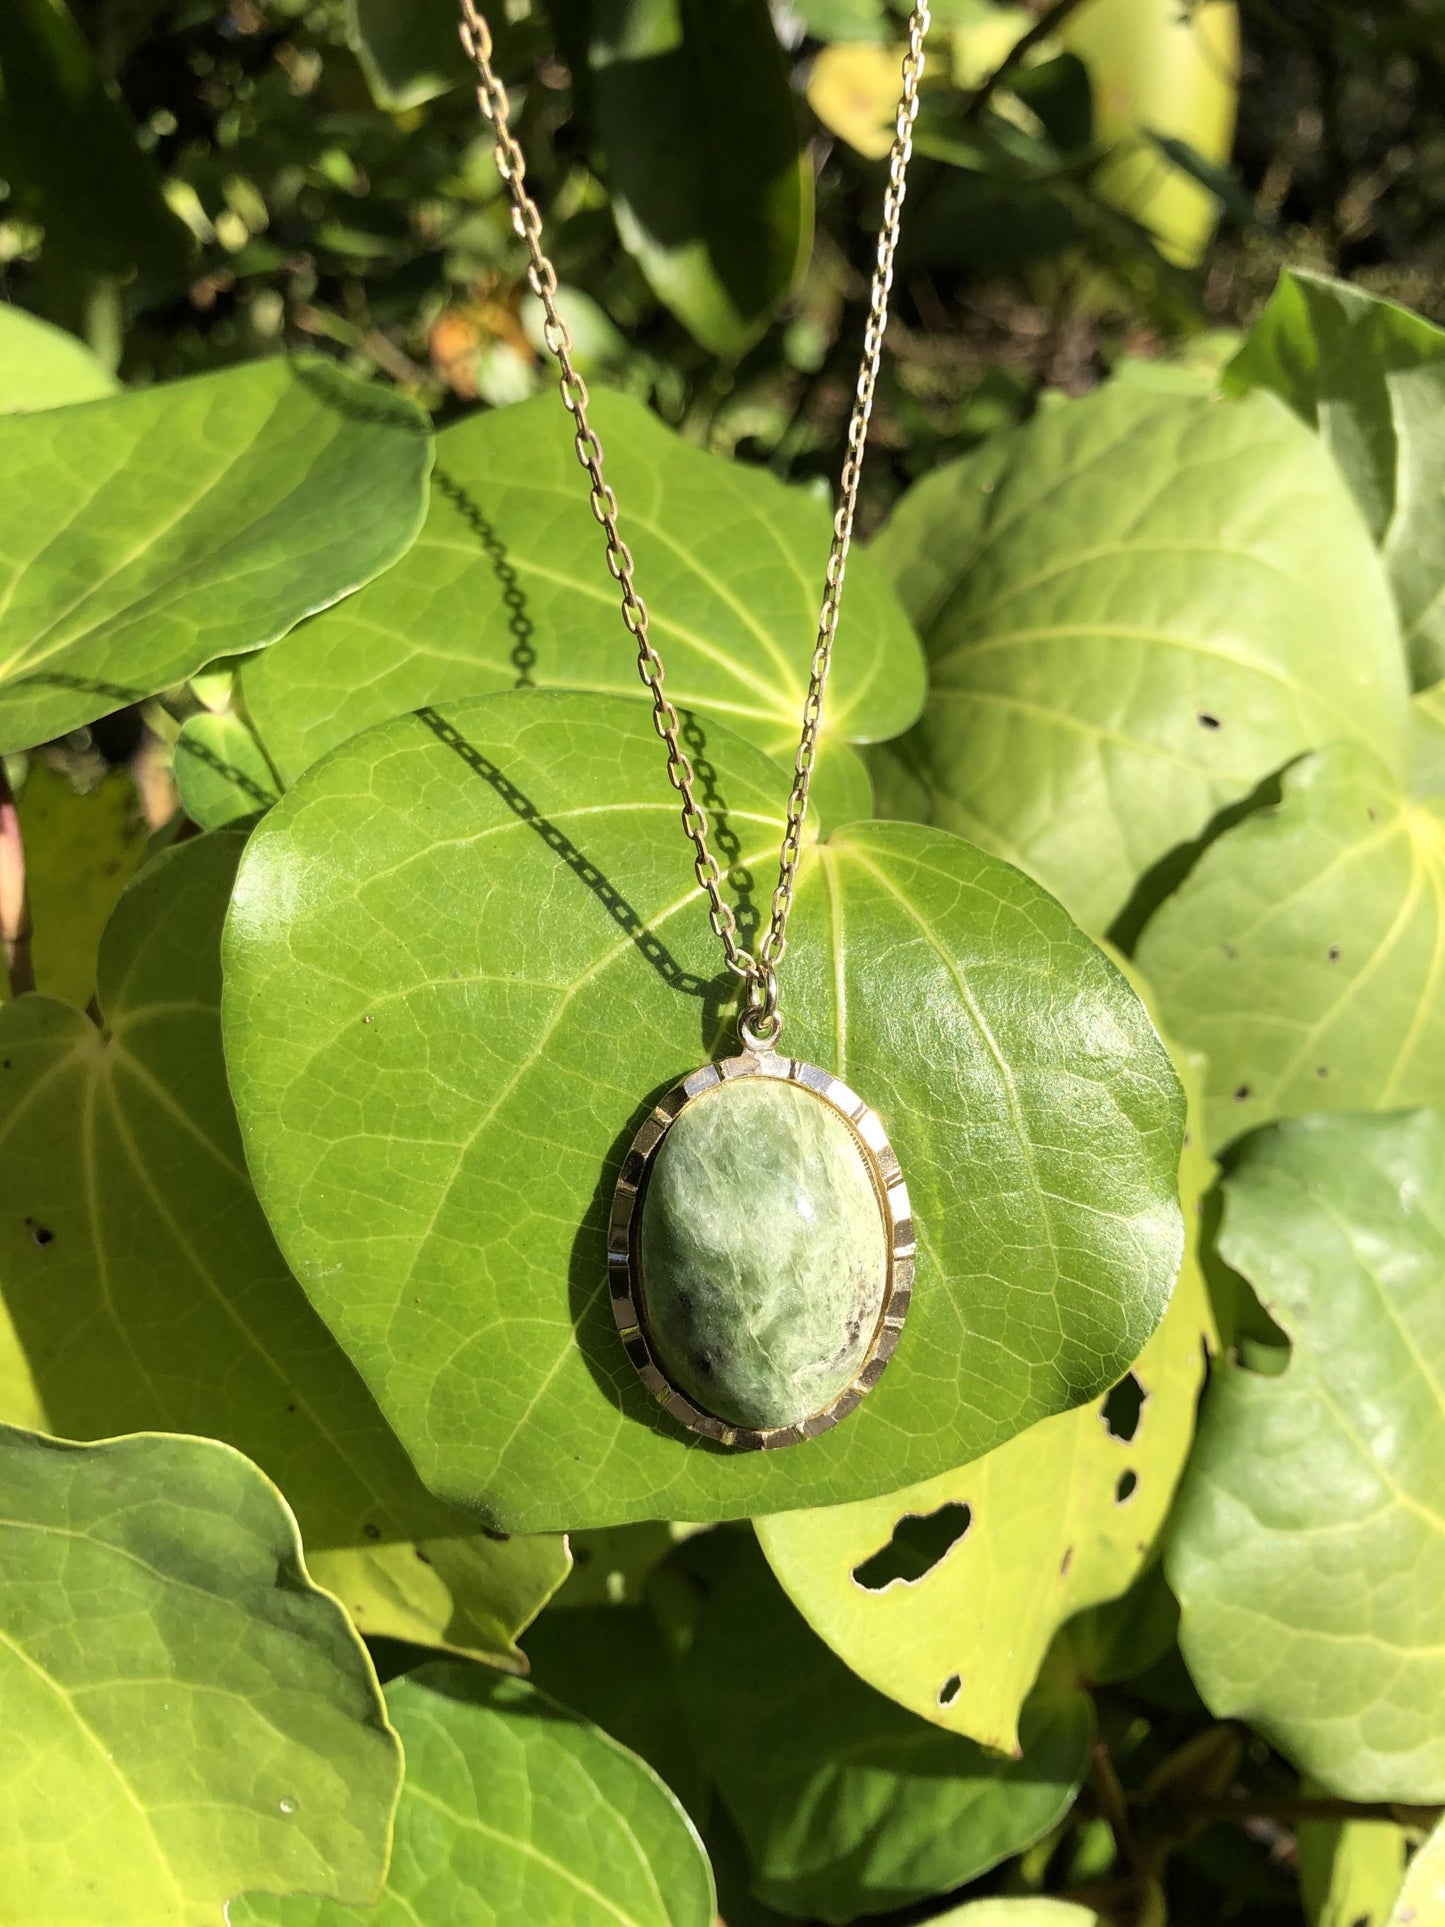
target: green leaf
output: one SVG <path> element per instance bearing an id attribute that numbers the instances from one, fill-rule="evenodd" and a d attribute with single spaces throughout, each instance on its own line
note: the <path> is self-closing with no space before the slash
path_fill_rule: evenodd
<path id="1" fill-rule="evenodd" d="M 337 1603 L 308 1579 L 294 1520 L 274 1488 L 236 1451 L 205 1439 L 140 1436 L 80 1447 L 0 1427 L 0 1671 L 9 1763 L 0 1810 L 0 1882 L 10 1918 L 38 1923 L 105 1921 L 108 1927 L 221 1927 L 225 1903 L 241 1891 L 307 1891 L 362 1905 L 380 1890 L 402 1763 L 365 1651 Z"/>
<path id="2" fill-rule="evenodd" d="M 1445 1921 L 1445 1822 L 1438 1825 L 1417 1851 L 1411 1862 L 1400 1894 L 1389 1920 L 1389 1927 L 1440 1927 Z"/>
<path id="3" fill-rule="evenodd" d="M 1417 694 L 1412 701 L 1412 766 L 1414 791 L 1417 796 L 1424 797 L 1445 793 L 1445 683 Z"/>
<path id="4" fill-rule="evenodd" d="M 1214 1146 L 1259 1123 L 1312 1110 L 1373 1109 L 1445 1100 L 1445 1007 L 1439 991 L 1445 963 L 1445 798 L 1410 799 L 1376 760 L 1356 746 L 1341 743 L 1299 763 L 1284 776 L 1282 802 L 1246 818 L 1211 844 L 1184 883 L 1148 923 L 1137 949 L 1138 964 L 1156 990 L 1162 1022 L 1170 1035 L 1208 1056 L 1206 1134 Z"/>
<path id="5" fill-rule="evenodd" d="M 1297 1830 L 1301 1896 L 1310 1927 L 1386 1927 L 1404 1875 L 1407 1843 L 1403 1828 L 1383 1821 L 1323 1822 L 1303 1822 Z"/>
<path id="6" fill-rule="evenodd" d="M 137 270 L 164 288 L 184 277 L 191 248 L 189 232 L 166 204 L 155 163 L 138 148 L 135 129 L 115 91 L 107 87 L 83 37 L 62 0 L 7 0 L 0 12 L 0 173 L 8 182 L 7 214 L 38 222 L 45 230 L 44 268 L 84 277 L 123 276 Z"/>
<path id="7" fill-rule="evenodd" d="M 997 1750 L 1017 1749 L 1019 1716 L 1055 1634 L 1075 1613 L 1125 1593 L 1153 1554 L 1190 1446 L 1212 1319 L 1197 1246 L 1198 1213 L 1214 1172 L 1195 1127 L 1188 1140 L 1179 1174 L 1188 1236 L 1184 1264 L 1163 1322 L 1128 1374 L 1104 1400 L 1042 1421 L 974 1463 L 876 1500 L 817 1511 L 792 1510 L 755 1521 L 759 1541 L 777 1577 L 811 1626 L 861 1678 L 925 1719 Z"/>
<path id="8" fill-rule="evenodd" d="M 0 305 L 0 414 L 26 412 L 100 398 L 116 393 L 118 384 L 92 352 L 77 338 L 11 305 Z"/>
<path id="9" fill-rule="evenodd" d="M 919 625 L 930 657 L 933 687 L 922 723 L 872 760 L 883 813 L 921 817 L 971 837 L 1040 878 L 1089 929 L 1102 929 L 1121 913 L 1140 878 L 1296 754 L 1338 737 L 1362 742 L 1398 769 L 1405 760 L 1408 717 L 1402 652 L 1387 581 L 1347 490 L 1318 444 L 1271 395 L 1226 402 L 1123 385 L 1044 411 L 1032 423 L 916 484 L 874 546 Z"/>
<path id="10" fill-rule="evenodd" d="M 396 113 L 409 111 L 466 82 L 471 71 L 458 34 L 458 12 L 447 0 L 346 0 L 346 38 L 357 56 L 376 104 Z"/>
<path id="11" fill-rule="evenodd" d="M 1381 550 L 1395 591 L 1417 685 L 1424 686 L 1445 678 L 1445 393 L 1445 331 L 1399 305 L 1327 277 L 1287 270 L 1259 322 L 1225 372 L 1225 386 L 1235 392 L 1262 387 L 1278 393 L 1320 436 L 1344 475 Z"/>
<path id="12" fill-rule="evenodd" d="M 1089 1701 L 1065 1682 L 1050 1678 L 1024 1713 L 1022 1754 L 1007 1761 L 917 1719 L 858 1680 L 814 1635 L 785 1599 L 755 1548 L 743 1540 L 710 1576 L 705 1605 L 683 1667 L 683 1692 L 694 1737 L 748 1848 L 755 1891 L 767 1904 L 833 1922 L 896 1908 L 958 1887 L 1029 1844 L 1067 1812 L 1083 1772 L 1093 1726 Z"/>
<path id="13" fill-rule="evenodd" d="M 1088 1908 L 1041 1896 L 996 1898 L 970 1902 L 930 1919 L 925 1927 L 1100 1927 L 1100 1917 Z"/>
<path id="14" fill-rule="evenodd" d="M 636 661 L 561 406 L 551 394 L 464 420 L 438 437 L 436 479 L 426 523 L 411 554 L 375 584 L 248 664 L 243 677 L 247 708 L 274 765 L 288 784 L 328 750 L 368 725 L 423 706 L 531 684 L 642 696 Z M 607 468 L 674 703 L 719 719 L 792 767 L 802 717 L 830 532 L 829 511 L 808 494 L 687 445 L 631 399 L 599 390 L 590 411 L 607 449 Z M 830 822 L 872 813 L 866 773 L 843 745 L 896 735 L 918 716 L 925 692 L 922 654 L 889 583 L 866 557 L 853 561 L 827 704 L 818 802 Z"/>
<path id="15" fill-rule="evenodd" d="M 108 1027 L 103 1034 L 76 1008 L 36 995 L 0 1008 L 0 1159 L 6 1174 L 7 1209 L 0 1221 L 0 1282 L 15 1355 L 4 1371 L 18 1416 L 65 1434 L 93 1437 L 135 1430 L 205 1431 L 245 1451 L 282 1487 L 301 1520 L 314 1570 L 365 1631 L 483 1651 L 502 1664 L 521 1665 L 512 1640 L 567 1572 L 567 1552 L 557 1540 L 494 1542 L 426 1492 L 354 1371 L 297 1288 L 272 1240 L 249 1183 L 225 1080 L 218 1021 L 220 929 L 242 838 L 225 833 L 176 845 L 150 865 L 124 896 L 102 942 L 99 1000 Z"/>
<path id="16" fill-rule="evenodd" d="M 1428 1802 L 1445 1798 L 1445 1737 L 1437 1713 L 1445 1693 L 1445 1225 L 1445 1118 L 1424 1110 L 1385 1117 L 1312 1117 L 1277 1126 L 1246 1141 L 1227 1186 L 1221 1256 L 1250 1282 L 1293 1344 L 1288 1367 L 1277 1377 L 1223 1365 L 1211 1384 L 1168 1555 L 1170 1581 L 1181 1603 L 1181 1647 L 1202 1697 L 1217 1716 L 1245 1719 L 1304 1772 L 1347 1799 Z"/>
<path id="17" fill-rule="evenodd" d="M 34 930 L 32 956 L 36 989 L 83 1006 L 95 990 L 97 955 L 103 929 L 124 887 L 145 856 L 147 834 L 134 784 L 128 774 L 117 769 L 84 795 L 41 760 L 33 758 L 18 804 Z"/>
<path id="18" fill-rule="evenodd" d="M 407 1767 L 385 1896 L 365 1918 L 376 1927 L 414 1927 L 419 1921 L 505 1927 L 712 1927 L 716 1911 L 711 1874 L 694 1829 L 676 1800 L 644 1763 L 597 1728 L 518 1681 L 498 1679 L 475 1667 L 435 1663 L 387 1687 L 387 1707 L 405 1748 Z M 326 1902 L 246 1902 L 230 1911 L 231 1927 L 349 1927 L 355 1916 Z"/>
<path id="19" fill-rule="evenodd" d="M 366 387 L 322 361 L 261 361 L 62 410 L 0 418 L 0 518 L 7 532 L 0 568 L 0 752 L 45 740 L 173 684 L 224 653 L 257 649 L 376 575 L 409 546 L 422 519 L 430 435 L 418 408 L 386 391 Z"/>
<path id="20" fill-rule="evenodd" d="M 798 19 L 807 34 L 828 42 L 846 42 L 857 41 L 882 42 L 891 37 L 895 27 L 885 8 L 884 0 L 791 0 L 789 11 Z"/>
<path id="21" fill-rule="evenodd" d="M 188 719 L 173 747 L 173 772 L 183 808 L 190 819 L 204 829 L 217 829 L 245 821 L 272 806 L 280 789 L 275 775 L 252 730 L 235 714 L 203 711 Z"/>
<path id="22" fill-rule="evenodd" d="M 1117 972 L 1034 884 L 957 840 L 912 826 L 855 824 L 805 853 L 788 939 L 789 1049 L 849 1077 L 889 1124 L 921 1225 L 921 1266 L 908 1332 L 881 1386 L 845 1425 L 793 1452 L 731 1455 L 698 1448 L 646 1394 L 617 1342 L 605 1281 L 606 1225 L 619 1157 L 659 1093 L 730 1044 L 735 988 L 711 936 L 647 711 L 633 701 L 520 691 L 397 720 L 356 739 L 308 773 L 257 827 L 244 858 L 225 938 L 227 1059 L 259 1195 L 299 1280 L 353 1358 L 433 1489 L 515 1531 L 663 1516 L 698 1520 L 857 1498 L 958 1465 L 1042 1416 L 1098 1395 L 1135 1359 L 1159 1319 L 1178 1263 L 1181 1091 L 1142 1007 Z M 707 750 L 728 771 L 727 822 L 745 866 L 769 888 L 783 796 L 776 765 L 717 730 Z"/>
<path id="23" fill-rule="evenodd" d="M 813 177 L 801 140 L 788 71 L 764 0 L 591 0 L 585 9 L 588 106 L 603 154 L 619 236 L 657 295 L 704 348 L 733 361 L 761 336 L 807 259 L 812 237 Z"/>

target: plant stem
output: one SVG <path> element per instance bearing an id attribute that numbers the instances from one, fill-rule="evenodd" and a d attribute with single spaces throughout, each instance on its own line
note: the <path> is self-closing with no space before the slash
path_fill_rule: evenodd
<path id="1" fill-rule="evenodd" d="M 0 949 L 6 965 L 11 997 L 17 997 L 35 988 L 31 947 L 32 928 L 23 839 L 15 799 L 0 757 Z"/>
<path id="2" fill-rule="evenodd" d="M 1386 1802 L 1357 1802 L 1329 1796 L 1258 1796 L 1247 1794 L 1216 1799 L 1200 1799 L 1194 1810 L 1203 1818 L 1243 1822 L 1267 1818 L 1288 1825 L 1309 1821 L 1387 1821 L 1409 1826 L 1434 1827 L 1445 1810 L 1437 1806 L 1415 1806 Z"/>

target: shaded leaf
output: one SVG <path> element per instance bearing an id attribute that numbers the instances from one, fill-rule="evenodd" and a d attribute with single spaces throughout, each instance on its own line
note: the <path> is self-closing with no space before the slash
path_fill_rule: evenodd
<path id="1" fill-rule="evenodd" d="M 294 1520 L 273 1487 L 236 1451 L 205 1439 L 141 1436 L 82 1447 L 0 1427 L 0 1472 L 6 1515 L 0 1522 L 0 1686 L 6 1710 L 7 1760 L 0 1811 L 0 1881 L 12 1919 L 52 1923 L 103 1920 L 111 1927 L 221 1927 L 225 1902 L 244 1889 L 321 1892 L 360 1905 L 380 1890 L 402 1759 L 362 1645 L 335 1601 L 309 1581 Z"/>
<path id="2" fill-rule="evenodd" d="M 6 531 L 0 566 L 0 751 L 49 739 L 174 683 L 223 653 L 257 649 L 379 572 L 408 547 L 422 518 L 430 436 L 419 409 L 386 391 L 368 388 L 320 360 L 261 361 L 65 409 L 0 418 L 0 519 Z"/>
<path id="3" fill-rule="evenodd" d="M 910 734 L 872 758 L 881 811 L 934 822 L 969 836 L 1034 873 L 1091 929 L 1107 927 L 1145 874 L 1293 756 L 1337 737 L 1364 742 L 1397 769 L 1406 756 L 1407 702 L 1398 630 L 1383 570 L 1340 477 L 1313 439 L 1272 396 L 1253 395 L 1232 403 L 1123 385 L 1044 411 L 1032 423 L 916 484 L 874 545 L 924 634 L 933 680 L 925 718 Z"/>
<path id="4" fill-rule="evenodd" d="M 0 12 L 0 172 L 8 182 L 7 214 L 35 221 L 45 229 L 44 268 L 84 277 L 119 276 L 138 270 L 154 283 L 168 286 L 184 276 L 192 245 L 186 228 L 166 205 L 156 164 L 138 147 L 135 129 L 116 93 L 105 85 L 92 53 L 62 0 L 7 0 Z"/>
<path id="5" fill-rule="evenodd" d="M 173 771 L 182 806 L 189 818 L 203 829 L 217 829 L 248 820 L 275 802 L 280 785 L 253 731 L 235 714 L 203 711 L 187 719 L 173 748 Z"/>
<path id="6" fill-rule="evenodd" d="M 468 1922 L 470 1927 L 589 1927 L 604 1920 L 616 1927 L 713 1927 L 715 1906 L 711 1874 L 695 1832 L 675 1798 L 642 1761 L 590 1724 L 518 1681 L 498 1679 L 477 1668 L 436 1662 L 387 1686 L 386 1704 L 406 1751 L 407 1772 L 398 1813 L 392 1862 L 382 1902 L 365 1917 L 377 1927 L 415 1927 L 416 1922 Z M 231 1909 L 230 1927 L 348 1927 L 354 1916 L 327 1902 L 252 1900 Z"/>
<path id="7" fill-rule="evenodd" d="M 1445 330 L 1393 302 L 1324 276 L 1286 270 L 1265 312 L 1224 374 L 1225 385 L 1235 392 L 1260 386 L 1278 393 L 1320 436 L 1344 475 L 1382 552 L 1395 591 L 1417 685 L 1425 686 L 1445 677 L 1445 410 Z"/>
<path id="8" fill-rule="evenodd" d="M 1148 923 L 1137 950 L 1139 964 L 1156 991 L 1162 1021 L 1170 1034 L 1208 1057 L 1206 1129 L 1215 1146 L 1267 1120 L 1310 1111 L 1374 1109 L 1445 1099 L 1445 1007 L 1439 995 L 1445 964 L 1445 798 L 1409 799 L 1374 757 L 1345 743 L 1306 759 L 1285 774 L 1282 803 L 1247 817 L 1211 844 L 1181 887 Z"/>
<path id="9" fill-rule="evenodd" d="M 1380 1117 L 1312 1117 L 1277 1126 L 1248 1139 L 1226 1184 L 1221 1254 L 1251 1283 L 1293 1344 L 1289 1364 L 1278 1377 L 1222 1365 L 1209 1390 L 1168 1553 L 1169 1579 L 1181 1603 L 1181 1647 L 1198 1688 L 1215 1715 L 1245 1719 L 1308 1775 L 1347 1799 L 1429 1801 L 1445 1797 L 1445 1740 L 1436 1711 L 1445 1695 L 1445 1381 L 1445 1121 L 1434 1111 Z"/>
<path id="10" fill-rule="evenodd" d="M 123 898 L 102 943 L 99 1000 L 108 1028 L 103 1035 L 74 1007 L 33 995 L 0 1008 L 0 1159 L 6 1175 L 6 1209 L 0 1219 L 0 1290 L 18 1359 L 3 1372 L 18 1406 L 5 1412 L 62 1433 L 93 1437 L 135 1430 L 207 1431 L 248 1452 L 280 1484 L 300 1518 L 314 1572 L 341 1598 L 363 1631 L 477 1649 L 519 1666 L 512 1640 L 566 1573 L 568 1556 L 558 1540 L 494 1542 L 426 1492 L 364 1387 L 289 1275 L 249 1186 L 222 1064 L 218 1021 L 220 928 L 242 838 L 225 834 L 176 845 L 148 868 Z"/>
<path id="11" fill-rule="evenodd" d="M 950 1891 L 1031 1843 L 1068 1810 L 1084 1769 L 1093 1724 L 1087 1697 L 1052 1677 L 1041 1687 L 1023 1717 L 1023 1754 L 1007 1761 L 920 1721 L 861 1682 L 814 1636 L 783 1595 L 755 1547 L 743 1540 L 708 1574 L 705 1604 L 682 1669 L 684 1697 L 694 1736 L 748 1848 L 755 1890 L 767 1904 L 841 1922 Z"/>
<path id="12" fill-rule="evenodd" d="M 37 990 L 84 1006 L 95 990 L 97 956 L 103 929 L 124 887 L 146 855 L 147 834 L 134 784 L 125 771 L 114 771 L 84 795 L 40 759 L 33 759 L 18 802 L 34 931 L 32 957 Z"/>
<path id="13" fill-rule="evenodd" d="M 323 753 L 367 726 L 422 706 L 531 684 L 642 696 L 636 661 L 560 404 L 552 395 L 469 418 L 439 435 L 437 474 L 425 526 L 411 553 L 377 582 L 246 666 L 243 685 L 250 715 L 279 774 L 288 784 Z M 808 494 L 689 446 L 630 398 L 598 391 L 591 412 L 607 450 L 607 468 L 674 703 L 719 719 L 791 766 L 797 745 L 829 541 L 829 511 Z M 922 654 L 887 580 L 865 557 L 849 568 L 847 603 L 828 692 L 817 806 L 830 822 L 871 812 L 866 774 L 843 746 L 893 735 L 915 719 L 924 699 Z"/>
<path id="14" fill-rule="evenodd" d="M 1102 1401 L 1042 1421 L 983 1458 L 917 1486 L 855 1505 L 815 1511 L 793 1510 L 754 1521 L 763 1551 L 792 1600 L 815 1630 L 861 1678 L 925 1719 L 997 1750 L 1017 1749 L 1019 1715 L 1055 1635 L 1073 1614 L 1126 1592 L 1154 1551 L 1192 1440 L 1211 1317 L 1197 1246 L 1200 1205 L 1214 1173 L 1195 1126 L 1179 1175 L 1188 1237 L 1183 1267 L 1164 1320 L 1127 1375 Z"/>
<path id="15" fill-rule="evenodd" d="M 603 154 L 619 236 L 657 295 L 703 347 L 733 361 L 759 338 L 806 260 L 812 237 L 813 176 L 803 152 L 787 71 L 766 2 L 762 0 L 589 0 L 585 14 L 588 107 Z"/>
<path id="16" fill-rule="evenodd" d="M 467 82 L 472 71 L 458 35 L 458 11 L 446 0 L 346 0 L 346 36 L 363 69 L 373 98 L 380 107 L 403 113 Z"/>
<path id="17" fill-rule="evenodd" d="M 846 1075 L 887 1120 L 922 1228 L 920 1275 L 905 1339 L 879 1388 L 847 1423 L 795 1452 L 734 1454 L 700 1448 L 658 1411 L 618 1345 L 604 1279 L 606 1226 L 618 1160 L 656 1097 L 704 1059 L 731 1051 L 734 982 L 720 968 L 646 710 L 618 699 L 530 691 L 380 725 L 312 769 L 256 828 L 241 868 L 225 941 L 227 1058 L 259 1193 L 297 1276 L 352 1356 L 432 1488 L 512 1529 L 609 1524 L 658 1515 L 699 1520 L 858 1497 L 959 1464 L 1045 1414 L 1098 1395 L 1138 1354 L 1160 1316 L 1180 1255 L 1177 1172 L 1183 1096 L 1144 1010 L 1115 969 L 1034 884 L 955 839 L 907 825 L 853 825 L 805 853 L 788 947 L 789 1049 Z M 728 772 L 728 822 L 747 868 L 767 876 L 782 804 L 776 766 L 719 730 L 708 751 Z"/>
<path id="18" fill-rule="evenodd" d="M 100 398 L 114 393 L 119 385 L 89 349 L 76 337 L 20 309 L 0 304 L 0 413 L 25 412 Z"/>

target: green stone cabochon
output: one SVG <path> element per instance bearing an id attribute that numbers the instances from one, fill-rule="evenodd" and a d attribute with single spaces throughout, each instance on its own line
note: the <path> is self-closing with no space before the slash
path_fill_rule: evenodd
<path id="1" fill-rule="evenodd" d="M 716 1085 L 684 1106 L 661 1143 L 649 1176 L 642 1209 L 641 1266 L 644 1313 L 656 1362 L 673 1384 L 702 1409 L 731 1424 L 760 1430 L 791 1425 L 822 1409 L 849 1386 L 867 1359 L 882 1309 L 888 1277 L 888 1229 L 864 1154 L 846 1120 L 812 1091 L 774 1078 L 747 1077 Z"/>

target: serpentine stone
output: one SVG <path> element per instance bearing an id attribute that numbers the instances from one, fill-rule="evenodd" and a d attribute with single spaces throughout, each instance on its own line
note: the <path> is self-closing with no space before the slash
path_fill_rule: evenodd
<path id="1" fill-rule="evenodd" d="M 764 1429 L 793 1424 L 822 1408 L 846 1388 L 866 1360 L 883 1303 L 888 1267 L 888 1233 L 869 1171 L 847 1122 L 814 1092 L 778 1079 L 748 1076 L 712 1087 L 686 1105 L 666 1133 L 653 1164 L 643 1202 L 640 1255 L 645 1313 L 654 1353 L 666 1376 L 696 1404 L 728 1424 Z"/>

